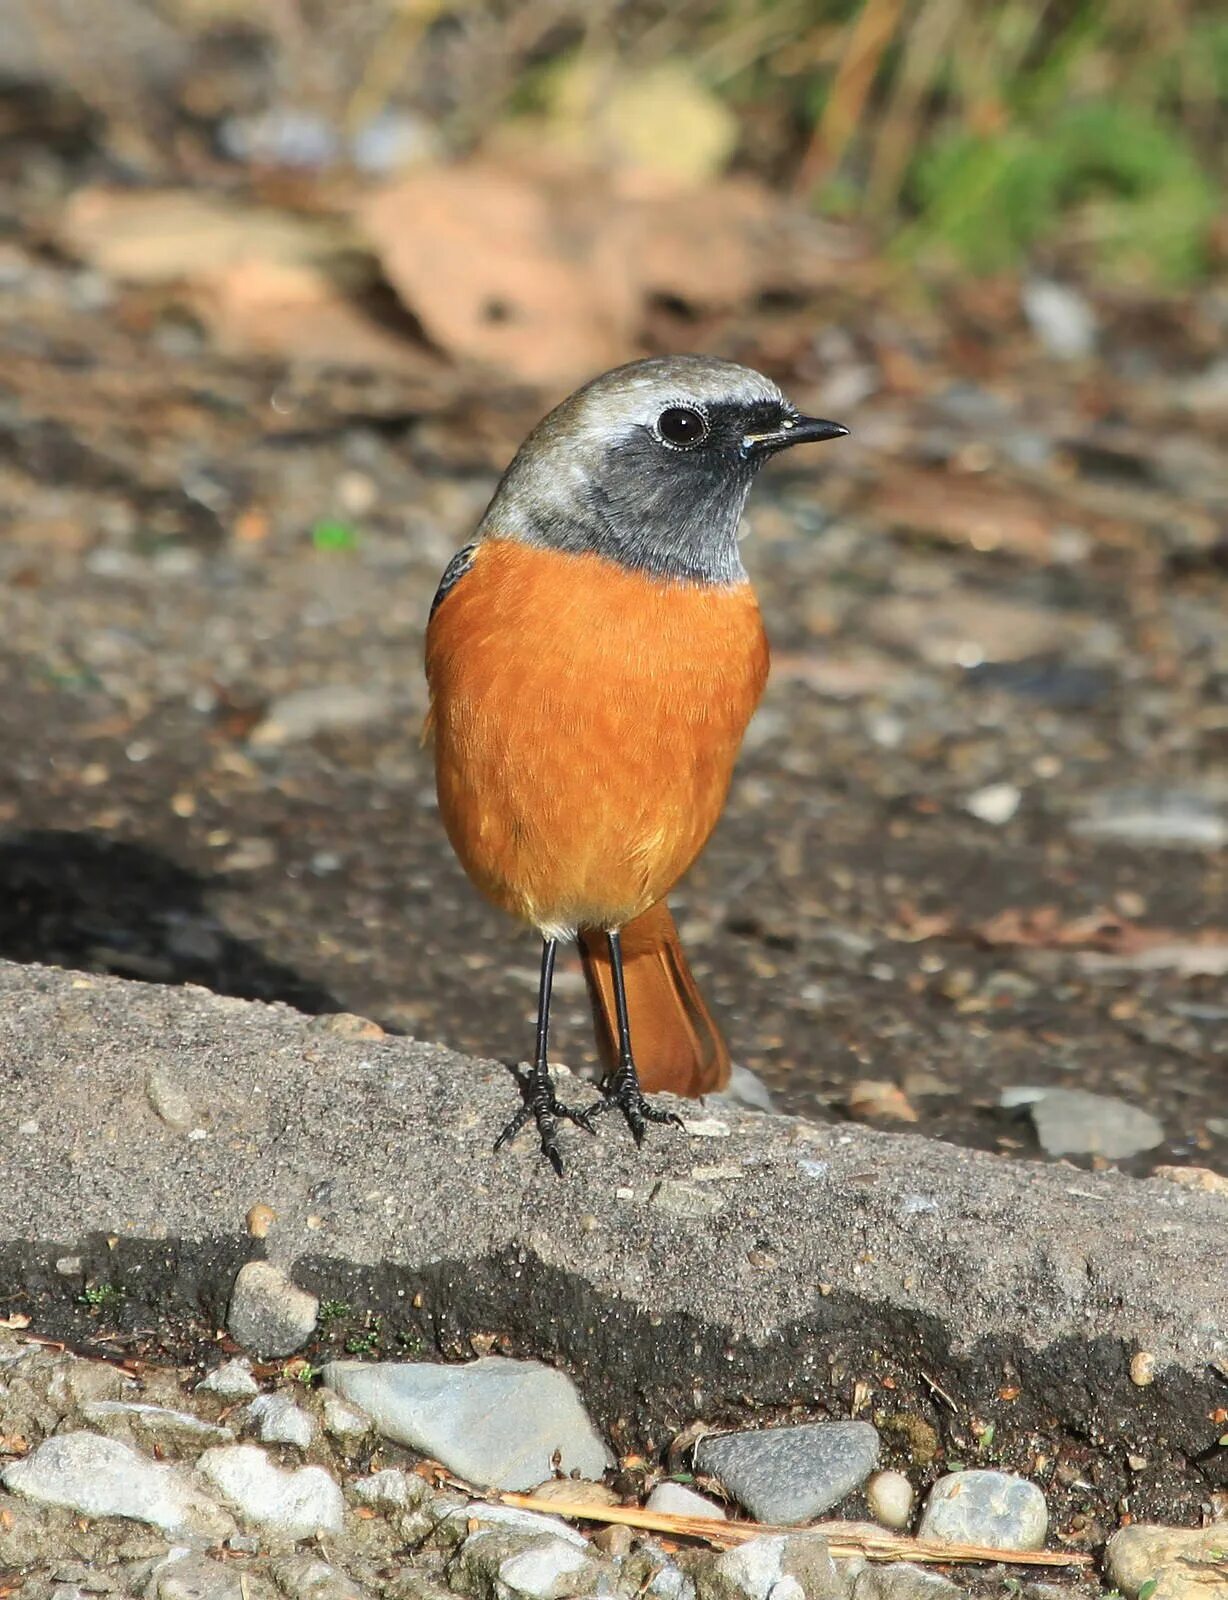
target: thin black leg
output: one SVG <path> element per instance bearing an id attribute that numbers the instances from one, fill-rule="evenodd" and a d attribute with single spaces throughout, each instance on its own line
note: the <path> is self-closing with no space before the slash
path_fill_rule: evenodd
<path id="1" fill-rule="evenodd" d="M 607 934 L 614 990 L 616 1015 L 619 1038 L 619 1064 L 603 1087 L 603 1099 L 594 1110 L 602 1112 L 616 1106 L 623 1111 L 637 1145 L 641 1145 L 648 1122 L 682 1126 L 681 1120 L 676 1113 L 655 1108 L 641 1090 L 632 1050 L 620 935 L 616 930 Z"/>
<path id="2" fill-rule="evenodd" d="M 547 1060 L 551 993 L 557 945 L 557 939 L 544 939 L 543 945 L 539 993 L 535 1058 L 528 1077 L 522 1081 L 524 1104 L 499 1135 L 493 1147 L 496 1151 L 516 1136 L 532 1117 L 535 1121 L 540 1135 L 541 1149 L 559 1176 L 563 1176 L 563 1165 L 557 1142 L 558 1123 L 560 1119 L 571 1120 L 591 1133 L 596 1132 L 587 1112 L 569 1108 L 557 1100 Z"/>

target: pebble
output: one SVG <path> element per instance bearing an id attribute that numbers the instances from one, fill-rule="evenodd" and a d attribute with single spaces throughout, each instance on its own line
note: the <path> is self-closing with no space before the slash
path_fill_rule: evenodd
<path id="1" fill-rule="evenodd" d="M 848 1588 L 833 1562 L 825 1539 L 820 1534 L 759 1536 L 719 1555 L 698 1572 L 696 1585 L 698 1600 L 845 1600 Z"/>
<path id="2" fill-rule="evenodd" d="M 999 1103 L 1008 1110 L 1026 1105 L 1042 1148 L 1051 1156 L 1074 1155 L 1098 1155 L 1111 1160 L 1124 1159 L 1162 1144 L 1165 1137 L 1164 1127 L 1146 1111 L 1114 1097 L 1077 1090 L 1014 1085 L 1002 1091 Z"/>
<path id="3" fill-rule="evenodd" d="M 177 1553 L 174 1559 L 169 1558 L 159 1564 L 144 1592 L 148 1600 L 257 1600 L 249 1584 L 247 1596 L 236 1571 L 204 1555 Z M 66 1600 L 58 1595 L 56 1600 Z"/>
<path id="4" fill-rule="evenodd" d="M 577 1586 L 578 1575 L 590 1566 L 590 1558 L 586 1553 L 559 1539 L 552 1539 L 508 1557 L 499 1564 L 498 1577 L 506 1592 L 512 1596 L 524 1596 L 528 1600 L 564 1600 L 580 1592 Z"/>
<path id="5" fill-rule="evenodd" d="M 123 1432 L 135 1434 L 141 1442 L 202 1447 L 233 1441 L 235 1436 L 232 1428 L 205 1421 L 189 1413 L 149 1404 L 102 1399 L 85 1401 L 80 1408 L 82 1417 L 105 1433 L 112 1434 L 117 1427 Z"/>
<path id="6" fill-rule="evenodd" d="M 146 1095 L 153 1110 L 163 1123 L 174 1131 L 182 1132 L 192 1127 L 197 1119 L 192 1103 L 183 1087 L 162 1068 L 155 1067 L 148 1074 L 146 1080 Z"/>
<path id="7" fill-rule="evenodd" d="M 297 1287 L 280 1268 L 268 1261 L 249 1261 L 238 1272 L 232 1292 L 227 1319 L 228 1330 L 239 1343 L 264 1358 L 289 1355 L 302 1346 L 315 1330 L 319 1303 L 317 1297 Z"/>
<path id="8" fill-rule="evenodd" d="M 289 1600 L 365 1600 L 369 1593 L 367 1589 L 361 1588 L 330 1563 L 310 1554 L 296 1554 L 274 1561 L 272 1568 L 272 1575 L 280 1592 Z"/>
<path id="9" fill-rule="evenodd" d="M 357 1439 L 371 1430 L 371 1419 L 361 1409 L 347 1405 L 332 1391 L 326 1389 L 321 1392 L 321 1405 L 324 1427 L 327 1432 L 343 1441 Z"/>
<path id="10" fill-rule="evenodd" d="M 717 1479 L 757 1520 L 788 1525 L 809 1520 L 833 1506 L 865 1481 L 877 1462 L 880 1436 L 870 1423 L 854 1422 L 823 1422 L 704 1438 L 695 1451 L 696 1469 Z"/>
<path id="11" fill-rule="evenodd" d="M 562 1471 L 596 1479 L 613 1461 L 587 1414 L 571 1381 L 564 1373 L 540 1363 L 489 1356 L 464 1365 L 346 1361 L 330 1362 L 323 1371 L 324 1384 L 366 1409 L 380 1433 L 442 1462 L 451 1471 L 472 1483 L 512 1490 L 527 1490 L 553 1474 L 557 1450 Z"/>
<path id="12" fill-rule="evenodd" d="M 1222 1523 L 1194 1529 L 1138 1523 L 1117 1531 L 1108 1541 L 1105 1560 L 1109 1577 L 1129 1600 L 1137 1600 L 1144 1585 L 1155 1578 L 1154 1600 L 1212 1600 L 1228 1592 L 1228 1530 Z"/>
<path id="13" fill-rule="evenodd" d="M 88 1517 L 119 1516 L 150 1524 L 169 1534 L 223 1535 L 233 1530 L 233 1524 L 215 1503 L 200 1493 L 177 1468 L 153 1462 L 124 1443 L 85 1431 L 52 1436 L 3 1472 L 3 1483 L 10 1491 L 42 1503 L 69 1507 Z"/>
<path id="14" fill-rule="evenodd" d="M 753 1070 L 733 1063 L 728 1084 L 718 1093 L 705 1096 L 703 1102 L 706 1107 L 734 1106 L 769 1113 L 775 1111 L 775 1103 L 769 1088 Z"/>
<path id="15" fill-rule="evenodd" d="M 306 1450 L 315 1436 L 316 1426 L 314 1418 L 295 1404 L 288 1395 L 280 1393 L 260 1395 L 247 1407 L 244 1420 L 249 1426 L 253 1426 L 260 1440 L 265 1443 L 284 1443 Z"/>
<path id="16" fill-rule="evenodd" d="M 587 1549 L 587 1541 L 582 1535 L 558 1518 L 520 1508 L 477 1502 L 466 1502 L 446 1514 L 462 1517 L 466 1523 L 510 1530 L 522 1535 L 535 1536 L 543 1535 L 573 1544 L 577 1549 Z"/>
<path id="17" fill-rule="evenodd" d="M 965 799 L 965 808 L 974 818 L 993 826 L 1002 826 L 1012 820 L 1017 813 L 1023 798 L 1021 790 L 1013 784 L 1002 782 L 981 787 Z"/>
<path id="18" fill-rule="evenodd" d="M 233 1445 L 207 1451 L 198 1462 L 198 1469 L 246 1521 L 293 1538 L 309 1538 L 320 1532 L 338 1533 L 342 1530 L 344 1506 L 341 1488 L 323 1468 L 311 1465 L 294 1471 L 282 1471 L 258 1445 Z"/>
<path id="19" fill-rule="evenodd" d="M 364 1504 L 407 1508 L 419 1504 L 426 1492 L 426 1485 L 422 1479 L 395 1468 L 386 1468 L 352 1482 L 350 1486 L 357 1498 Z"/>
<path id="20" fill-rule="evenodd" d="M 349 729 L 381 721 L 390 712 L 390 701 L 387 696 L 370 688 L 357 685 L 336 684 L 319 686 L 292 692 L 274 700 L 268 708 L 262 721 L 251 731 L 250 743 L 258 747 L 274 747 L 308 740 L 320 733 L 340 729 Z"/>
<path id="21" fill-rule="evenodd" d="M 1048 1522 L 1047 1506 L 1041 1490 L 1027 1479 L 991 1470 L 975 1469 L 952 1472 L 938 1479 L 930 1491 L 918 1530 L 921 1537 L 977 1544 L 1005 1550 L 1031 1550 L 1043 1548 Z"/>
<path id="22" fill-rule="evenodd" d="M 1024 283 L 1021 293 L 1022 308 L 1032 332 L 1047 354 L 1061 360 L 1078 360 L 1088 358 L 1094 351 L 1097 338 L 1097 319 L 1091 304 L 1078 290 L 1050 279 L 1034 278 Z"/>
<path id="23" fill-rule="evenodd" d="M 657 1484 L 648 1496 L 646 1503 L 646 1510 L 673 1515 L 713 1518 L 727 1520 L 727 1513 L 720 1505 L 685 1485 L 666 1481 Z"/>
<path id="24" fill-rule="evenodd" d="M 1073 831 L 1083 835 L 1164 847 L 1215 850 L 1228 846 L 1228 819 L 1219 807 L 1200 795 L 1179 791 L 1157 791 L 1126 789 L 1104 792 L 1090 805 L 1086 813 L 1072 823 Z"/>
<path id="25" fill-rule="evenodd" d="M 905 1474 L 894 1470 L 885 1470 L 873 1474 L 866 1485 L 866 1498 L 873 1516 L 885 1527 L 898 1531 L 906 1529 L 910 1521 L 915 1497 L 912 1484 Z"/>
<path id="26" fill-rule="evenodd" d="M 224 1401 L 235 1401 L 253 1397 L 259 1393 L 259 1387 L 251 1372 L 250 1362 L 245 1358 L 235 1358 L 220 1365 L 198 1383 L 196 1389 L 217 1394 Z"/>
<path id="27" fill-rule="evenodd" d="M 905 1563 L 887 1565 L 867 1565 L 856 1575 L 851 1600 L 959 1600 L 968 1593 L 965 1589 L 936 1572 Z M 1064 1600 L 1068 1600 L 1067 1592 L 1063 1591 Z"/>
<path id="28" fill-rule="evenodd" d="M 726 1194 L 674 1179 L 663 1179 L 656 1183 L 650 1195 L 649 1203 L 653 1208 L 669 1215 L 691 1220 L 700 1220 L 716 1214 L 726 1206 L 729 1198 Z"/>

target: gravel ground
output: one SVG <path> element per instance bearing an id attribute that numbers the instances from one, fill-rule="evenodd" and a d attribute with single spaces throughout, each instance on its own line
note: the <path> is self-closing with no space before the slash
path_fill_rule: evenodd
<path id="1" fill-rule="evenodd" d="M 1008 321 L 989 351 L 954 324 L 908 332 L 869 310 L 858 342 L 829 328 L 798 396 L 849 422 L 856 435 L 792 472 L 773 468 L 760 488 L 746 550 L 775 645 L 775 671 L 715 840 L 676 898 L 688 950 L 743 1062 L 761 1076 L 783 1108 L 823 1118 L 857 1116 L 1027 1157 L 1041 1152 L 1024 1113 L 999 1109 L 1004 1089 L 1063 1086 L 1116 1096 L 1160 1119 L 1164 1143 L 1132 1160 L 1137 1172 L 1175 1163 L 1228 1168 L 1224 1097 L 1228 682 L 1221 397 L 1195 408 L 1207 338 L 1126 305 L 1105 339 L 1112 356 L 1071 376 Z M 323 375 L 217 360 L 157 302 L 7 244 L 0 349 L 13 394 L 0 414 L 0 739 L 0 954 L 360 1013 L 467 1051 L 517 1060 L 531 1037 L 537 953 L 531 938 L 482 905 L 451 858 L 434 811 L 429 753 L 420 748 L 422 628 L 439 570 L 479 516 L 498 470 L 543 402 L 478 386 L 425 360 L 415 376 Z M 561 968 L 554 1053 L 578 1069 L 593 1059 L 579 967 Z"/>

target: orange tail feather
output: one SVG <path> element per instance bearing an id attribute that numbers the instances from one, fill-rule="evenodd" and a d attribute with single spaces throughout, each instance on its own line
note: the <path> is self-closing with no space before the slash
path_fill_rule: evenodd
<path id="1" fill-rule="evenodd" d="M 698 989 L 683 952 L 672 916 L 664 900 L 622 928 L 621 938 L 631 1035 L 641 1086 L 646 1092 L 665 1091 L 692 1097 L 722 1089 L 730 1079 L 730 1056 L 725 1042 Z M 580 951 L 593 1009 L 599 1049 L 604 1069 L 609 1073 L 618 1063 L 618 1038 L 611 967 L 604 932 L 585 932 L 580 935 Z"/>

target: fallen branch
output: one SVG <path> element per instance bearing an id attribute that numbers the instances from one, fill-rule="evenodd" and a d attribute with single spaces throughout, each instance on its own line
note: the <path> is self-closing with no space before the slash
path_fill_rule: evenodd
<path id="1" fill-rule="evenodd" d="M 731 1548 L 761 1536 L 814 1532 L 824 1534 L 833 1556 L 846 1557 L 860 1554 L 873 1561 L 906 1560 L 925 1563 L 998 1563 L 1033 1566 L 1087 1566 L 1090 1555 L 1053 1551 L 1019 1551 L 898 1535 L 864 1525 L 833 1522 L 794 1527 L 655 1512 L 632 1506 L 604 1506 L 505 1492 L 497 1497 L 502 1504 L 579 1521 L 621 1524 L 674 1537 L 699 1539 L 721 1548 Z"/>

